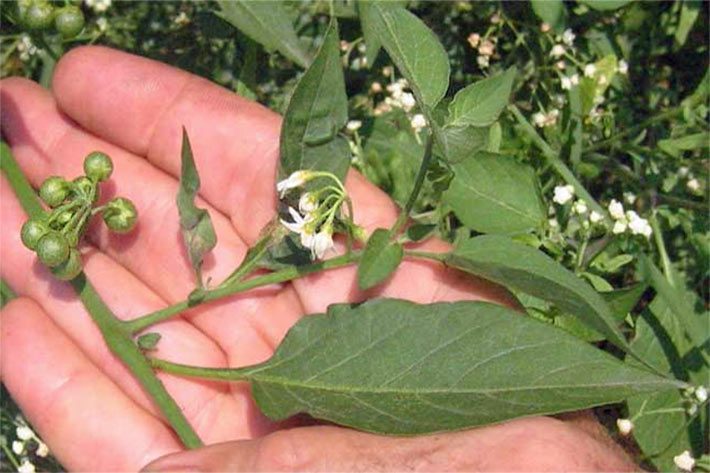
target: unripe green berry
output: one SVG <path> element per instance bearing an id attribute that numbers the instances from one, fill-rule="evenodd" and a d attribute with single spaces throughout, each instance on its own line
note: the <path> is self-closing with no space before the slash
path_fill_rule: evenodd
<path id="1" fill-rule="evenodd" d="M 51 273 L 58 279 L 65 281 L 73 279 L 81 273 L 82 269 L 82 265 L 81 256 L 78 250 L 74 248 L 72 248 L 67 259 L 62 263 L 57 266 L 50 269 Z"/>
<path id="2" fill-rule="evenodd" d="M 84 162 L 84 170 L 87 177 L 95 182 L 103 181 L 109 178 L 113 170 L 113 164 L 109 156 L 104 153 L 97 151 L 88 154 Z"/>
<path id="3" fill-rule="evenodd" d="M 54 19 L 54 7 L 48 2 L 41 0 L 37 0 L 29 5 L 26 10 L 24 15 L 23 22 L 28 29 L 35 30 L 44 30 L 50 27 Z"/>
<path id="4" fill-rule="evenodd" d="M 49 229 L 45 223 L 38 219 L 28 219 L 23 225 L 21 231 L 21 239 L 24 245 L 29 249 L 34 251 L 37 247 L 38 242 L 44 235 L 48 233 Z"/>
<path id="5" fill-rule="evenodd" d="M 40 261 L 48 267 L 55 267 L 66 261 L 69 256 L 70 250 L 67 240 L 63 235 L 55 231 L 51 231 L 43 236 L 39 241 L 37 245 L 37 253 Z"/>
<path id="6" fill-rule="evenodd" d="M 137 211 L 134 205 L 129 199 L 118 197 L 108 202 L 102 216 L 108 228 L 117 233 L 126 233 L 133 229 L 137 221 Z"/>
<path id="7" fill-rule="evenodd" d="M 72 181 L 72 185 L 75 193 L 82 198 L 89 200 L 93 196 L 92 203 L 97 201 L 99 196 L 98 188 L 92 180 L 85 176 L 81 176 L 76 178 Z"/>
<path id="8" fill-rule="evenodd" d="M 70 190 L 70 185 L 65 179 L 59 176 L 51 176 L 44 181 L 39 190 L 40 197 L 47 205 L 53 208 L 62 204 L 66 199 Z"/>
<path id="9" fill-rule="evenodd" d="M 73 6 L 66 6 L 59 9 L 54 20 L 56 30 L 65 38 L 72 38 L 78 35 L 83 29 L 85 21 L 83 13 L 80 8 Z"/>

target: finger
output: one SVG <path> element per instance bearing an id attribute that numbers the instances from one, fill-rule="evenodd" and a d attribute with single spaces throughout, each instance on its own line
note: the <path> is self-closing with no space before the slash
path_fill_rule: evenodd
<path id="1" fill-rule="evenodd" d="M 37 187 L 48 174 L 74 175 L 80 172 L 82 157 L 92 149 L 106 150 L 116 161 L 114 174 L 108 185 L 111 195 L 123 195 L 134 201 L 139 213 L 139 226 L 129 235 L 113 235 L 101 223 L 91 226 L 88 236 L 101 249 L 132 272 L 169 303 L 183 301 L 194 287 L 195 283 L 180 234 L 179 219 L 174 201 L 177 190 L 177 181 L 159 170 L 143 159 L 103 141 L 79 129 L 58 110 L 52 97 L 36 84 L 25 80 L 4 80 L 1 90 L 4 108 L 2 118 L 3 132 L 7 137 L 22 168 Z M 282 291 L 278 286 L 250 292 L 249 297 L 237 297 L 192 310 L 190 320 L 220 344 L 232 361 L 254 363 L 263 361 L 302 312 L 298 301 L 291 289 Z M 220 282 L 241 260 L 247 249 L 228 220 L 207 204 L 197 203 L 209 210 L 218 238 L 217 247 L 206 257 L 205 276 Z M 55 140 L 45 141 L 42 132 L 48 128 Z M 224 330 L 225 323 L 233 325 L 234 330 Z"/>
<path id="2" fill-rule="evenodd" d="M 60 106 L 74 119 L 94 133 L 101 134 L 142 155 L 173 176 L 179 175 L 179 133 L 183 124 L 191 131 L 191 139 L 197 163 L 205 183 L 202 194 L 215 206 L 231 217 L 239 234 L 250 244 L 255 241 L 261 228 L 273 217 L 276 199 L 273 183 L 278 156 L 279 117 L 265 109 L 205 80 L 192 77 L 182 71 L 142 58 L 103 48 L 74 49 L 61 61 L 55 77 L 54 87 Z M 470 278 L 465 281 L 432 262 L 405 262 L 397 275 L 379 290 L 369 294 L 409 298 L 419 302 L 467 297 L 510 303 L 506 294 L 494 285 Z M 307 312 L 322 311 L 329 303 L 343 300 L 362 300 L 365 296 L 354 285 L 353 270 L 343 270 L 295 284 Z M 397 215 L 396 207 L 386 195 L 355 172 L 350 172 L 347 184 L 356 207 L 356 220 L 370 229 L 389 226 Z M 142 127 L 120 127 L 121 123 L 134 116 L 142 116 Z M 444 251 L 449 247 L 439 242 L 425 244 L 425 250 Z"/>
<path id="3" fill-rule="evenodd" d="M 102 471 L 133 471 L 152 459 L 181 449 L 176 440 L 163 424 L 137 405 L 85 357 L 81 351 L 50 319 L 40 306 L 25 298 L 19 298 L 12 301 L 0 311 L 0 334 L 3 350 L 1 360 L 4 384 L 32 424 L 51 447 L 53 453 L 64 466 L 71 470 Z M 110 429 L 106 422 L 110 418 Z"/>
<path id="4" fill-rule="evenodd" d="M 160 417 L 155 407 L 128 369 L 112 354 L 102 336 L 69 284 L 55 280 L 46 268 L 37 261 L 35 255 L 20 244 L 20 227 L 26 218 L 3 176 L 0 180 L 0 206 L 3 222 L 3 231 L 0 237 L 0 256 L 3 262 L 2 277 L 20 294 L 28 296 L 37 301 L 54 321 L 104 374 L 111 379 L 129 396 L 145 409 Z M 221 441 L 238 438 L 250 438 L 270 430 L 272 426 L 258 411 L 250 397 L 248 387 L 242 383 L 231 385 L 192 380 L 160 373 L 159 377 L 180 406 L 199 435 L 206 441 Z M 87 276 L 109 307 L 121 319 L 127 319 L 162 308 L 166 303 L 146 287 L 130 273 L 106 256 L 94 250 L 83 254 L 84 269 Z M 152 355 L 163 358 L 180 359 L 189 364 L 209 366 L 227 366 L 227 360 L 218 346 L 195 327 L 184 321 L 177 319 L 150 330 L 163 336 Z"/>
<path id="5" fill-rule="evenodd" d="M 608 448 L 569 428 L 561 422 L 548 418 L 532 418 L 512 421 L 504 424 L 466 431 L 408 438 L 386 437 L 330 426 L 300 428 L 278 432 L 256 440 L 225 443 L 167 456 L 147 466 L 144 471 L 382 471 L 632 471 L 636 468 L 621 452 Z"/>

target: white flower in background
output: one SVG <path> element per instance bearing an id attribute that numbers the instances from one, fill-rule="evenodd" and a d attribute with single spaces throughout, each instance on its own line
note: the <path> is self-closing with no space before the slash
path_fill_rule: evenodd
<path id="1" fill-rule="evenodd" d="M 487 56 L 491 56 L 494 54 L 495 46 L 490 40 L 487 39 L 482 42 L 478 48 L 478 51 L 480 55 Z"/>
<path id="2" fill-rule="evenodd" d="M 18 473 L 34 473 L 36 470 L 34 464 L 33 464 L 27 459 L 26 458 L 18 468 Z"/>
<path id="3" fill-rule="evenodd" d="M 602 75 L 598 77 L 598 84 L 601 85 L 606 85 L 608 82 L 608 80 L 606 76 Z"/>
<path id="4" fill-rule="evenodd" d="M 680 177 L 684 177 L 688 176 L 689 172 L 689 168 L 686 166 L 682 166 L 680 167 L 679 167 L 677 172 Z"/>
<path id="5" fill-rule="evenodd" d="M 627 223 L 625 219 L 621 220 L 619 220 L 615 221 L 612 229 L 612 233 L 615 234 L 620 234 L 625 232 L 627 228 Z"/>
<path id="6" fill-rule="evenodd" d="M 593 64 L 586 64 L 584 68 L 584 75 L 587 77 L 593 77 L 596 73 L 596 66 Z"/>
<path id="7" fill-rule="evenodd" d="M 543 127 L 546 119 L 546 115 L 541 112 L 537 112 L 532 115 L 532 117 L 533 123 L 538 127 Z"/>
<path id="8" fill-rule="evenodd" d="M 625 214 L 623 206 L 618 200 L 612 199 L 608 207 L 609 213 L 613 219 L 618 220 L 625 219 Z"/>
<path id="9" fill-rule="evenodd" d="M 499 13 L 495 13 L 491 16 L 490 21 L 490 23 L 493 24 L 497 24 L 501 22 L 501 17 Z"/>
<path id="10" fill-rule="evenodd" d="M 576 200 L 572 207 L 572 211 L 576 214 L 581 215 L 586 214 L 588 210 L 587 203 L 582 200 Z"/>
<path id="11" fill-rule="evenodd" d="M 551 25 L 545 22 L 543 22 L 540 26 L 540 31 L 543 33 L 548 33 L 551 29 Z"/>
<path id="12" fill-rule="evenodd" d="M 476 49 L 480 42 L 480 38 L 481 40 L 480 34 L 476 33 L 471 33 L 467 38 L 467 40 L 472 49 Z"/>
<path id="13" fill-rule="evenodd" d="M 687 449 L 685 451 L 678 455 L 673 457 L 673 461 L 678 468 L 685 471 L 691 471 L 695 465 L 695 460 Z"/>
<path id="14" fill-rule="evenodd" d="M 11 447 L 13 452 L 17 455 L 21 455 L 24 451 L 25 447 L 25 443 L 22 441 L 16 440 L 12 442 L 12 446 Z"/>
<path id="15" fill-rule="evenodd" d="M 561 88 L 564 90 L 569 90 L 574 86 L 578 85 L 579 83 L 579 78 L 578 74 L 574 74 L 571 76 L 562 76 L 561 79 Z"/>
<path id="16" fill-rule="evenodd" d="M 626 217 L 628 221 L 628 227 L 632 234 L 637 235 L 642 235 L 648 238 L 652 233 L 652 229 L 649 223 L 646 219 L 642 218 L 634 211 L 626 211 Z"/>
<path id="17" fill-rule="evenodd" d="M 393 66 L 384 66 L 382 70 L 382 74 L 386 77 L 391 77 L 394 71 L 394 70 Z"/>
<path id="18" fill-rule="evenodd" d="M 617 70 L 619 74 L 626 75 L 628 72 L 628 63 L 624 60 L 623 59 L 618 62 L 617 66 Z"/>
<path id="19" fill-rule="evenodd" d="M 697 413 L 698 407 L 698 405 L 696 404 L 690 404 L 686 409 L 688 416 L 693 416 Z"/>
<path id="20" fill-rule="evenodd" d="M 624 419 L 617 419 L 616 423 L 619 431 L 622 436 L 626 436 L 630 434 L 633 429 L 634 425 L 632 421 L 629 419 Z"/>
<path id="21" fill-rule="evenodd" d="M 94 12 L 98 13 L 102 13 L 106 11 L 112 5 L 112 0 L 85 0 L 85 4 L 90 8 L 94 10 Z"/>
<path id="22" fill-rule="evenodd" d="M 316 195 L 309 192 L 304 192 L 299 199 L 299 211 L 305 215 L 307 215 L 311 213 L 317 209 L 319 202 Z"/>
<path id="23" fill-rule="evenodd" d="M 20 54 L 20 60 L 27 62 L 31 57 L 37 53 L 37 47 L 33 43 L 29 35 L 25 34 L 22 34 L 19 41 L 17 45 L 17 49 Z"/>
<path id="24" fill-rule="evenodd" d="M 589 221 L 593 224 L 600 223 L 603 219 L 603 215 L 594 210 L 592 210 L 589 216 Z"/>
<path id="25" fill-rule="evenodd" d="M 686 186 L 691 192 L 697 192 L 700 188 L 700 183 L 697 178 L 692 178 L 687 181 Z"/>
<path id="26" fill-rule="evenodd" d="M 359 53 L 364 54 L 366 53 L 366 44 L 362 42 L 358 44 L 357 49 Z"/>
<path id="27" fill-rule="evenodd" d="M 373 82 L 370 87 L 370 91 L 373 93 L 378 93 L 382 92 L 383 89 L 381 84 L 378 82 Z"/>
<path id="28" fill-rule="evenodd" d="M 427 123 L 425 117 L 421 114 L 416 114 L 411 118 L 410 123 L 411 127 L 413 128 L 416 133 L 419 133 L 423 128 L 427 126 Z"/>
<path id="29" fill-rule="evenodd" d="M 573 197 L 575 192 L 574 187 L 570 185 L 565 185 L 563 186 L 556 186 L 553 191 L 553 201 L 558 204 L 563 205 L 570 201 Z"/>
<path id="30" fill-rule="evenodd" d="M 347 51 L 349 47 L 349 42 L 345 40 L 341 40 L 340 43 L 340 50 L 343 52 Z"/>
<path id="31" fill-rule="evenodd" d="M 559 223 L 557 219 L 555 218 L 550 218 L 548 221 L 550 227 L 553 228 L 559 228 Z"/>
<path id="32" fill-rule="evenodd" d="M 555 63 L 555 67 L 559 70 L 565 70 L 566 68 L 566 63 L 564 60 L 560 60 Z"/>
<path id="33" fill-rule="evenodd" d="M 108 26 L 108 20 L 104 17 L 100 17 L 96 20 L 96 24 L 100 32 L 104 32 L 107 30 Z"/>
<path id="34" fill-rule="evenodd" d="M 403 109 L 407 112 L 408 112 L 416 105 L 416 101 L 414 97 L 411 93 L 406 92 L 401 95 L 400 100 Z"/>
<path id="35" fill-rule="evenodd" d="M 353 132 L 357 130 L 362 126 L 362 122 L 359 120 L 351 120 L 347 122 L 346 127 L 347 130 Z"/>
<path id="36" fill-rule="evenodd" d="M 572 46 L 576 36 L 571 29 L 567 29 L 563 32 L 562 36 L 562 40 L 564 44 L 568 46 Z"/>
<path id="37" fill-rule="evenodd" d="M 182 11 L 173 19 L 173 22 L 177 25 L 182 26 L 186 25 L 190 23 L 190 20 L 186 12 Z"/>
<path id="38" fill-rule="evenodd" d="M 305 170 L 299 170 L 294 172 L 289 176 L 285 179 L 278 182 L 276 188 L 282 198 L 288 190 L 299 187 L 305 183 L 312 178 L 312 172 Z"/>
<path id="39" fill-rule="evenodd" d="M 479 55 L 477 58 L 477 63 L 480 68 L 484 69 L 488 67 L 489 67 L 489 57 L 487 56 Z"/>
<path id="40" fill-rule="evenodd" d="M 708 398 L 708 394 L 707 390 L 704 386 L 700 386 L 695 389 L 694 394 L 699 403 L 704 403 Z"/>
<path id="41" fill-rule="evenodd" d="M 564 56 L 566 51 L 563 45 L 559 44 L 555 44 L 551 50 L 550 52 L 550 56 L 557 58 Z"/>
<path id="42" fill-rule="evenodd" d="M 26 441 L 34 437 L 34 433 L 30 427 L 26 426 L 19 426 L 16 430 L 16 436 L 21 440 Z"/>
<path id="43" fill-rule="evenodd" d="M 637 197 L 634 193 L 630 192 L 624 192 L 623 194 L 623 198 L 626 203 L 630 205 L 634 204 L 637 198 Z"/>
<path id="44" fill-rule="evenodd" d="M 35 453 L 36 453 L 36 455 L 43 458 L 48 456 L 49 452 L 49 448 L 48 447 L 44 442 L 40 441 L 37 443 L 39 443 Z"/>

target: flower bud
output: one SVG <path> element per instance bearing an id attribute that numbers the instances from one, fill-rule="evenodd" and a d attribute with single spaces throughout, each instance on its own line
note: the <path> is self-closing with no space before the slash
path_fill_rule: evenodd
<path id="1" fill-rule="evenodd" d="M 126 233 L 133 229 L 137 220 L 137 211 L 134 205 L 129 199 L 119 197 L 113 199 L 106 204 L 106 208 L 103 212 L 103 218 L 108 228 L 117 233 Z"/>
<path id="2" fill-rule="evenodd" d="M 112 174 L 113 168 L 113 164 L 109 156 L 102 152 L 94 151 L 85 158 L 83 167 L 86 175 L 88 178 L 95 182 L 104 181 Z"/>
<path id="3" fill-rule="evenodd" d="M 56 30 L 66 39 L 75 37 L 81 32 L 84 27 L 85 20 L 81 9 L 75 6 L 66 6 L 59 9 L 54 20 Z"/>
<path id="4" fill-rule="evenodd" d="M 40 198 L 50 207 L 54 208 L 62 204 L 66 199 L 70 190 L 70 185 L 65 179 L 59 176 L 51 176 L 43 182 L 39 190 Z"/>
<path id="5" fill-rule="evenodd" d="M 57 231 L 50 231 L 39 240 L 37 246 L 37 253 L 39 258 L 42 263 L 51 268 L 59 265 L 68 259 L 70 251 L 69 245 L 65 237 Z"/>
<path id="6" fill-rule="evenodd" d="M 73 279 L 81 273 L 82 269 L 82 263 L 80 253 L 76 248 L 72 248 L 67 259 L 62 263 L 50 269 L 51 273 L 58 279 L 65 281 Z"/>
<path id="7" fill-rule="evenodd" d="M 28 219 L 23 225 L 21 231 L 21 239 L 24 245 L 29 249 L 34 251 L 37 247 L 39 241 L 49 230 L 46 224 L 42 221 L 38 219 Z"/>
<path id="8" fill-rule="evenodd" d="M 92 203 L 97 202 L 99 195 L 98 189 L 92 180 L 85 176 L 80 176 L 73 180 L 72 183 L 73 189 L 75 194 L 87 200 L 92 199 Z"/>

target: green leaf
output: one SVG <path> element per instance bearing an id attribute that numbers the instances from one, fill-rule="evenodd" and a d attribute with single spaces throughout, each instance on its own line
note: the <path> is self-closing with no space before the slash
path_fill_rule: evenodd
<path id="1" fill-rule="evenodd" d="M 203 286 L 201 271 L 203 257 L 216 245 L 217 239 L 210 217 L 207 211 L 196 206 L 194 201 L 200 187 L 200 179 L 195 165 L 187 131 L 183 128 L 181 159 L 181 170 L 180 183 L 176 201 L 180 218 L 180 225 L 189 258 L 195 272 L 197 282 L 199 287 Z"/>
<path id="2" fill-rule="evenodd" d="M 531 0 L 531 6 L 535 14 L 539 19 L 548 24 L 556 31 L 558 31 L 564 27 L 564 22 L 565 8 L 562 0 Z"/>
<path id="3" fill-rule="evenodd" d="M 382 46 L 378 36 L 372 24 L 371 16 L 365 11 L 371 7 L 372 2 L 360 0 L 357 3 L 357 7 L 362 31 L 366 46 L 366 56 L 367 66 L 372 67 Z"/>
<path id="4" fill-rule="evenodd" d="M 660 140 L 656 145 L 665 152 L 672 156 L 677 157 L 681 156 L 682 152 L 684 151 L 708 148 L 709 144 L 710 134 L 706 133 L 698 133 L 696 134 L 688 135 L 678 138 L 666 139 Z"/>
<path id="5" fill-rule="evenodd" d="M 633 0 L 579 0 L 580 3 L 584 4 L 593 9 L 601 11 L 614 10 L 622 7 L 626 5 Z"/>
<path id="6" fill-rule="evenodd" d="M 445 146 L 442 146 L 437 140 L 437 145 L 435 149 L 436 153 L 444 158 L 451 163 L 455 163 L 463 161 L 474 157 L 478 151 L 486 150 L 489 144 L 490 132 L 490 128 L 485 128 L 470 126 L 448 126 L 441 129 L 441 136 Z"/>
<path id="7" fill-rule="evenodd" d="M 616 320 L 622 322 L 638 303 L 643 294 L 648 286 L 646 283 L 638 283 L 638 284 L 617 290 L 603 293 L 601 295 L 605 300 L 609 306 Z"/>
<path id="8" fill-rule="evenodd" d="M 480 152 L 474 157 L 453 165 L 454 177 L 443 197 L 443 202 L 451 206 L 456 216 L 468 227 L 480 232 L 489 233 L 515 233 L 542 227 L 546 214 L 542 201 L 536 175 L 530 167 L 517 162 L 511 157 Z"/>
<path id="9" fill-rule="evenodd" d="M 347 99 L 340 57 L 337 21 L 332 19 L 322 45 L 312 64 L 304 74 L 295 89 L 285 114 L 281 132 L 279 179 L 284 179 L 297 170 L 307 169 L 331 172 L 343 180 L 350 161 L 350 150 L 346 140 L 336 134 L 344 127 L 347 120 Z"/>
<path id="10" fill-rule="evenodd" d="M 466 240 L 447 257 L 447 264 L 517 291 L 524 292 L 553 303 L 562 311 L 573 315 L 588 326 L 605 335 L 609 341 L 628 352 L 629 346 L 619 329 L 610 308 L 601 296 L 586 283 L 542 252 L 502 236 L 485 235 Z"/>
<path id="11" fill-rule="evenodd" d="M 635 394 L 673 389 L 678 383 L 629 366 L 557 329 L 501 306 L 480 302 L 464 302 L 418 305 L 407 301 L 382 299 L 369 301 L 354 307 L 346 305 L 330 306 L 328 313 L 304 317 L 289 332 L 270 360 L 256 367 L 237 370 L 241 379 L 251 380 L 253 394 L 260 409 L 271 419 L 280 420 L 301 413 L 370 432 L 408 435 L 460 429 L 499 422 L 513 418 L 575 410 L 621 400 Z"/>
<path id="12" fill-rule="evenodd" d="M 361 290 L 366 290 L 379 284 L 392 274 L 397 268 L 401 262 L 403 257 L 403 248 L 401 244 L 390 241 L 390 232 L 385 229 L 376 229 L 368 240 L 358 267 L 358 284 Z"/>
<path id="13" fill-rule="evenodd" d="M 3 279 L 0 279 L 0 308 L 4 307 L 7 303 L 16 297 L 16 293 L 12 289 Z"/>
<path id="14" fill-rule="evenodd" d="M 595 97 L 604 95 L 611 82 L 616 74 L 617 58 L 612 54 L 606 56 L 594 63 L 595 68 L 595 72 L 592 77 L 582 77 L 579 85 L 579 89 L 581 101 L 581 111 L 584 116 L 588 115 L 594 106 L 594 101 Z"/>
<path id="15" fill-rule="evenodd" d="M 675 42 L 678 47 L 682 47 L 686 43 L 688 35 L 696 22 L 701 10 L 702 2 L 690 0 L 685 0 L 682 4 L 677 28 L 674 36 Z"/>
<path id="16" fill-rule="evenodd" d="M 150 332 L 152 333 L 147 333 L 139 336 L 136 341 L 137 345 L 143 350 L 152 350 L 156 347 L 158 343 L 161 338 L 161 334 L 154 332 Z"/>
<path id="17" fill-rule="evenodd" d="M 509 101 L 513 83 L 516 73 L 515 66 L 502 73 L 482 80 L 468 86 L 458 92 L 449 106 L 450 117 L 446 126 L 464 126 L 468 125 L 480 127 L 493 124 Z"/>
<path id="18" fill-rule="evenodd" d="M 254 40 L 271 50 L 277 50 L 300 66 L 304 68 L 311 62 L 309 55 L 298 38 L 282 1 L 272 0 L 219 0 L 218 3 L 221 9 L 220 16 Z"/>
<path id="19" fill-rule="evenodd" d="M 396 3 L 390 2 L 368 2 L 367 8 L 361 9 L 365 22 L 369 24 L 368 29 L 374 33 L 401 73 L 408 81 L 419 103 L 432 109 L 443 97 L 448 89 L 450 68 L 447 54 L 435 34 L 417 17 Z"/>

